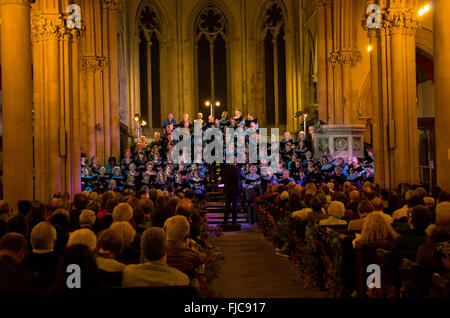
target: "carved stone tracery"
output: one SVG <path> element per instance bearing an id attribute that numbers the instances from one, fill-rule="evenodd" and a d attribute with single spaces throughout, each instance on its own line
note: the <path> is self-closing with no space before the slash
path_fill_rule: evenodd
<path id="1" fill-rule="evenodd" d="M 107 59 L 105 57 L 99 56 L 85 56 L 81 57 L 81 65 L 84 70 L 93 72 L 102 70 L 102 69 L 106 67 L 107 63 Z"/>

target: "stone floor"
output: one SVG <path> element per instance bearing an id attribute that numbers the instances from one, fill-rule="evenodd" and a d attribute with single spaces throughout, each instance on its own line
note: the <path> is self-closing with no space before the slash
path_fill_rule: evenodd
<path id="1" fill-rule="evenodd" d="M 220 262 L 222 268 L 218 278 L 212 282 L 210 288 L 217 292 L 221 292 L 224 298 L 233 297 L 242 298 L 247 297 L 252 298 L 256 297 L 285 298 L 319 298 L 327 296 L 323 293 L 316 289 L 304 289 L 305 282 L 300 277 L 298 271 L 289 263 L 289 259 L 281 256 L 276 255 L 273 245 L 265 239 L 260 230 L 255 226 L 244 224 L 241 231 L 237 232 L 224 232 L 222 237 L 210 237 L 210 242 L 221 249 L 224 254 L 225 259 Z"/>

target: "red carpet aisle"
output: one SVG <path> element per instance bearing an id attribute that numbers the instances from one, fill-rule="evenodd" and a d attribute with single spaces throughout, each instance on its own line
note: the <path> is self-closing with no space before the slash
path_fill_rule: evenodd
<path id="1" fill-rule="evenodd" d="M 304 289 L 305 282 L 300 278 L 297 270 L 290 264 L 288 259 L 275 254 L 275 250 L 273 246 L 270 242 L 266 241 L 259 229 L 245 224 L 240 232 L 223 232 L 223 237 L 211 237 L 210 240 L 213 245 L 220 247 L 225 257 L 220 263 L 222 269 L 217 279 L 212 282 L 210 288 L 217 292 L 222 292 L 223 297 L 240 297 L 299 298 L 314 298 L 325 297 L 325 294 L 320 292 L 316 289 Z"/>

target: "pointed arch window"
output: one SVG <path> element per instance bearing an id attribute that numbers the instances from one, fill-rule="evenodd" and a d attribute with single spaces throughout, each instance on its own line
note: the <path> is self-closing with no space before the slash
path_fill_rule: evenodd
<path id="1" fill-rule="evenodd" d="M 266 123 L 270 125 L 286 124 L 287 109 L 286 86 L 286 56 L 285 33 L 285 26 L 283 14 L 281 7 L 276 2 L 272 2 L 266 8 L 264 12 L 263 25 L 262 30 L 264 38 L 264 60 L 265 82 Z"/>
<path id="2" fill-rule="evenodd" d="M 203 113 L 207 111 L 204 106 L 205 101 L 211 99 L 220 101 L 221 106 L 213 109 L 215 117 L 227 108 L 228 100 L 228 64 L 227 60 L 228 38 L 228 27 L 226 19 L 220 10 L 212 5 L 202 10 L 197 17 L 195 25 L 196 31 L 195 43 L 197 72 L 197 97 L 198 111 Z"/>
<path id="3" fill-rule="evenodd" d="M 147 119 L 147 121 L 152 128 L 161 128 L 161 83 L 160 72 L 161 66 L 160 55 L 161 57 L 160 47 L 161 31 L 160 26 L 161 24 L 155 9 L 151 5 L 146 5 L 142 10 L 139 19 L 139 38 L 140 82 L 140 90 L 141 114 L 142 118 Z"/>

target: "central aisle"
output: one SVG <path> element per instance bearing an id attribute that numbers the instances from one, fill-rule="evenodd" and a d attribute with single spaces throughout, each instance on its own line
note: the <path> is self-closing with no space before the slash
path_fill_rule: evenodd
<path id="1" fill-rule="evenodd" d="M 221 292 L 224 297 L 247 297 L 251 298 L 255 297 L 284 298 L 315 298 L 324 297 L 325 294 L 316 289 L 304 289 L 305 282 L 301 279 L 298 272 L 289 262 L 288 258 L 276 255 L 273 245 L 265 239 L 260 230 L 244 223 L 240 232 L 223 232 L 223 237 L 210 237 L 211 243 L 221 249 L 224 254 L 225 259 L 220 262 L 221 270 L 217 279 L 212 282 L 210 288 L 216 292 Z"/>

